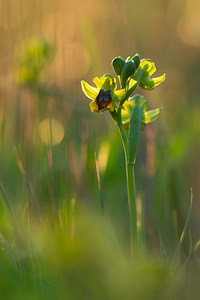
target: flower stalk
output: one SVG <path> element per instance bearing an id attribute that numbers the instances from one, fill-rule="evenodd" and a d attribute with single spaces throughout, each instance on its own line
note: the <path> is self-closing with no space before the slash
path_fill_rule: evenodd
<path id="1" fill-rule="evenodd" d="M 122 141 L 124 148 L 125 159 L 126 167 L 126 176 L 127 186 L 128 198 L 129 216 L 130 236 L 130 255 L 132 259 L 134 255 L 137 251 L 138 240 L 137 223 L 137 216 L 136 195 L 136 189 L 135 180 L 134 167 L 134 163 L 130 161 L 129 162 L 128 156 L 129 158 L 129 146 L 127 137 L 124 129 L 122 125 L 118 124 L 117 125 L 119 129 Z"/>

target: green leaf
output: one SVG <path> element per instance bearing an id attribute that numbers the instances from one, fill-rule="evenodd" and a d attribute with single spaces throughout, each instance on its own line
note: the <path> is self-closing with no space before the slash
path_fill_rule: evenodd
<path id="1" fill-rule="evenodd" d="M 137 151 L 139 144 L 140 135 L 142 118 L 142 111 L 139 105 L 137 103 L 133 108 L 130 116 L 129 127 L 129 158 L 128 162 L 131 163 L 135 163 L 135 162 Z"/>
<path id="2" fill-rule="evenodd" d="M 89 85 L 89 84 L 82 80 L 81 82 L 81 86 L 82 90 L 87 97 L 93 100 L 96 99 L 97 96 L 99 92 L 98 89 L 95 88 Z"/>
<path id="3" fill-rule="evenodd" d="M 160 113 L 162 109 L 163 108 L 157 108 L 152 110 L 151 110 L 144 112 L 143 111 L 142 118 L 142 122 L 145 123 L 149 123 L 155 121 L 153 120 L 157 120 L 156 119 Z"/>

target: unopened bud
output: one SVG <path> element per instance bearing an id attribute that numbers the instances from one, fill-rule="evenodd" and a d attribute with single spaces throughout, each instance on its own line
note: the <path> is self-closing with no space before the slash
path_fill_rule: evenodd
<path id="1" fill-rule="evenodd" d="M 140 62 L 140 57 L 137 53 L 132 59 L 134 62 L 137 70 L 138 66 L 139 68 Z"/>
<path id="2" fill-rule="evenodd" d="M 127 80 L 128 80 L 128 78 L 134 74 L 136 70 L 136 66 L 134 62 L 132 60 L 128 60 L 130 61 L 127 61 L 124 65 L 121 75 L 121 84 L 122 88 L 125 88 Z"/>
<path id="3" fill-rule="evenodd" d="M 114 70 L 117 75 L 120 76 L 122 72 L 125 62 L 121 57 L 117 57 L 113 59 L 112 64 Z"/>

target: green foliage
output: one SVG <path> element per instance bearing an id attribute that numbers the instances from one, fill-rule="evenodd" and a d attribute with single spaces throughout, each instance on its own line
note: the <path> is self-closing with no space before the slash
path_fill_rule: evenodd
<path id="1" fill-rule="evenodd" d="M 21 84 L 29 84 L 33 85 L 37 83 L 39 79 L 41 72 L 43 69 L 52 58 L 55 51 L 55 48 L 50 44 L 43 39 L 39 38 L 34 38 L 24 44 L 18 51 L 16 59 L 15 70 L 14 69 L 15 77 L 16 81 Z"/>
<path id="2" fill-rule="evenodd" d="M 73 300 L 93 298 L 98 299 L 132 299 L 133 294 L 139 299 L 160 297 L 167 292 L 166 286 L 169 276 L 166 266 L 162 263 L 156 262 L 153 258 L 143 261 L 135 261 L 134 266 L 130 265 L 127 260 L 116 247 L 115 243 L 108 224 L 103 222 L 103 218 L 84 211 L 80 212 L 74 216 L 74 230 L 71 226 L 67 231 L 68 225 L 67 211 L 63 210 L 60 213 L 64 230 L 60 226 L 46 222 L 42 225 L 37 223 L 31 217 L 28 233 L 25 227 L 20 229 L 23 234 L 23 250 L 11 248 L 7 249 L 1 240 L 2 248 L 0 253 L 1 273 L 0 271 L 1 285 L 1 296 L 6 300 L 31 298 L 42 299 L 61 299 L 69 297 Z M 16 262 L 11 262 L 12 255 L 14 255 Z M 5 276 L 1 276 L 3 270 Z"/>

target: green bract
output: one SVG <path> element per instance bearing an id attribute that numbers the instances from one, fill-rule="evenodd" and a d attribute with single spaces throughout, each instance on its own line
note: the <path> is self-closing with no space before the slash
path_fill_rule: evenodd
<path id="1" fill-rule="evenodd" d="M 92 100 L 94 101 L 90 102 L 90 107 L 92 112 L 102 112 L 106 110 L 113 111 L 114 111 L 117 106 L 116 103 L 120 101 L 125 93 L 125 89 L 116 90 L 117 85 L 116 84 L 116 79 L 114 78 L 109 74 L 105 74 L 104 76 L 100 78 L 96 77 L 93 79 L 94 84 L 95 82 L 96 87 L 91 86 L 86 82 L 82 80 L 81 82 L 81 86 L 83 91 L 86 96 Z M 106 106 L 106 99 L 103 103 L 103 94 L 108 95 L 110 94 L 111 98 L 109 104 L 108 101 Z M 101 96 L 102 106 L 98 104 L 98 96 Z"/>
<path id="2" fill-rule="evenodd" d="M 123 108 L 121 112 L 122 120 L 122 122 L 125 128 L 127 129 L 129 128 L 129 124 L 131 113 L 133 109 L 136 104 L 141 108 L 142 112 L 141 129 L 143 130 L 146 124 L 155 121 L 159 114 L 162 109 L 163 108 L 158 108 L 151 110 L 147 111 L 147 103 L 143 96 L 139 95 L 136 95 L 132 97 L 124 103 Z"/>

